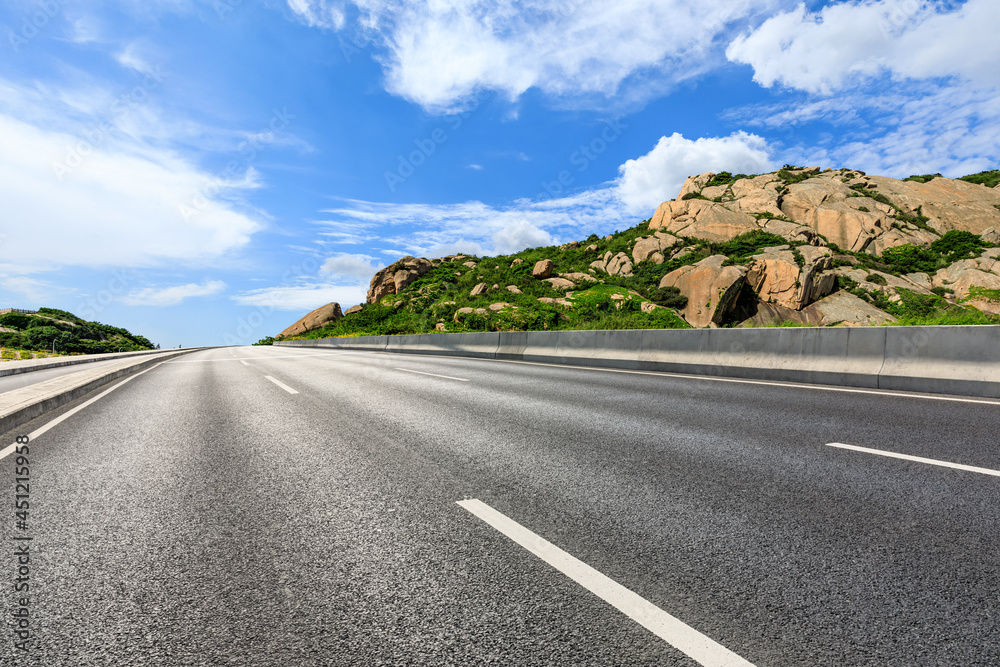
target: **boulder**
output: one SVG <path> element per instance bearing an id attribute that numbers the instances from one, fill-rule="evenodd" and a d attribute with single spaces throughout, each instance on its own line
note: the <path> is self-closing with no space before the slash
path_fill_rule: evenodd
<path id="1" fill-rule="evenodd" d="M 707 184 L 716 175 L 713 173 L 705 173 L 700 175 L 688 177 L 682 187 L 677 197 L 677 200 L 683 200 L 684 196 L 692 193 L 696 194 L 701 192 Z"/>
<path id="2" fill-rule="evenodd" d="M 895 318 L 865 301 L 845 291 L 839 291 L 818 301 L 802 311 L 806 318 L 816 318 L 820 326 L 829 326 L 835 324 L 839 324 L 847 326 L 876 326 L 896 321 Z"/>
<path id="3" fill-rule="evenodd" d="M 522 292 L 517 286 L 513 285 L 507 285 L 506 290 L 512 293 L 517 294 L 521 294 Z"/>
<path id="4" fill-rule="evenodd" d="M 572 288 L 576 285 L 572 281 L 562 278 L 557 277 L 555 278 L 549 278 L 544 281 L 549 283 L 554 287 L 558 289 L 563 289 L 563 290 Z"/>
<path id="5" fill-rule="evenodd" d="M 296 322 L 281 332 L 280 336 L 285 337 L 297 336 L 322 327 L 328 323 L 335 322 L 343 317 L 340 306 L 337 302 L 332 302 L 314 310 L 304 316 Z"/>
<path id="6" fill-rule="evenodd" d="M 512 267 L 523 263 L 525 261 L 521 258 L 517 258 L 512 261 L 511 266 Z"/>
<path id="7" fill-rule="evenodd" d="M 535 279 L 545 279 L 550 277 L 554 269 L 554 264 L 552 260 L 546 259 L 537 262 L 533 268 L 532 274 Z"/>
<path id="8" fill-rule="evenodd" d="M 573 281 L 582 281 L 597 282 L 597 279 L 590 275 L 585 273 L 577 272 L 573 272 L 571 273 L 567 273 L 559 274 L 558 277 Z"/>
<path id="9" fill-rule="evenodd" d="M 458 323 L 464 316 L 469 314 L 488 315 L 489 311 L 484 308 L 478 308 L 464 307 L 457 310 L 453 318 L 454 322 Z"/>
<path id="10" fill-rule="evenodd" d="M 488 291 L 488 287 L 486 283 L 478 283 L 470 292 L 470 296 L 475 297 L 484 294 Z"/>
<path id="11" fill-rule="evenodd" d="M 683 267 L 665 275 L 658 287 L 677 287 L 684 296 L 688 297 L 688 305 L 679 312 L 690 325 L 697 327 L 704 327 L 721 324 L 733 307 L 745 281 L 747 269 L 741 266 L 722 266 L 727 258 L 723 255 L 713 255 L 693 265 Z"/>
<path id="12" fill-rule="evenodd" d="M 512 305 L 506 302 L 497 302 L 489 305 L 488 309 L 494 312 L 514 307 Z"/>
<path id="13" fill-rule="evenodd" d="M 746 276 L 747 283 L 757 294 L 760 300 L 767 303 L 772 303 L 794 310 L 799 310 L 803 307 L 800 277 L 800 269 L 791 251 L 786 245 L 779 248 L 766 248 L 763 253 L 754 256 L 754 261 L 750 266 Z"/>
<path id="14" fill-rule="evenodd" d="M 363 310 L 364 306 L 359 304 L 354 306 L 343 312 L 345 316 L 354 314 Z"/>
<path id="15" fill-rule="evenodd" d="M 667 233 L 656 231 L 652 237 L 640 237 L 636 242 L 632 250 L 632 258 L 636 264 L 651 258 L 655 254 L 660 254 L 661 258 L 663 257 L 662 252 L 669 249 L 679 242 L 679 238 Z"/>
<path id="16" fill-rule="evenodd" d="M 472 269 L 476 268 L 477 264 L 476 262 L 472 261 L 468 261 L 463 263 L 463 266 L 465 266 L 471 269 Z"/>
<path id="17" fill-rule="evenodd" d="M 628 256 L 624 252 L 620 252 L 607 260 L 607 271 L 609 275 L 626 277 L 632 275 L 633 264 Z"/>
<path id="18" fill-rule="evenodd" d="M 572 308 L 572 303 L 565 298 L 539 297 L 537 300 L 542 303 L 557 304 L 562 306 L 566 308 Z"/>
<path id="19" fill-rule="evenodd" d="M 1000 245 L 1000 230 L 994 227 L 990 227 L 982 231 L 980 235 L 985 242 L 997 245 Z M 1000 185 L 996 186 L 1000 188 Z"/>
<path id="20" fill-rule="evenodd" d="M 433 268 L 433 263 L 429 259 L 407 256 L 377 272 L 373 277 L 367 295 L 366 302 L 370 304 L 378 303 L 386 296 L 399 293 L 409 285 Z"/>

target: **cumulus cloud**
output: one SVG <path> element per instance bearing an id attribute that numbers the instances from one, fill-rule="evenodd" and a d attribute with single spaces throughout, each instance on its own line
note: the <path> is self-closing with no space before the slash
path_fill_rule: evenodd
<path id="1" fill-rule="evenodd" d="M 776 4 L 777 0 L 621 0 L 611 3 L 601 0 L 439 0 L 353 0 L 365 29 L 384 46 L 381 57 L 388 90 L 432 110 L 454 110 L 482 90 L 498 91 L 513 100 L 532 87 L 558 97 L 597 96 L 619 99 L 653 94 L 706 68 L 714 42 L 735 21 Z M 328 0 L 287 0 L 291 9 L 312 26 L 337 27 L 348 1 L 336 6 Z M 324 23 L 318 18 L 333 12 L 340 19 Z"/>
<path id="2" fill-rule="evenodd" d="M 17 273 L 28 273 L 70 266 L 145 267 L 202 262 L 219 257 L 245 246 L 262 225 L 241 199 L 241 192 L 259 186 L 252 169 L 230 181 L 212 177 L 170 149 L 125 136 L 115 137 L 116 129 L 85 113 L 54 121 L 55 109 L 29 106 L 0 112 L 0 136 L 5 148 L 0 154 L 0 198 L 4 203 L 4 254 L 8 266 Z M 15 90 L 1 81 L 0 88 Z"/>
<path id="3" fill-rule="evenodd" d="M 152 287 L 139 290 L 134 290 L 121 299 L 124 304 L 134 306 L 169 306 L 176 305 L 189 298 L 211 296 L 224 291 L 227 287 L 226 283 L 219 281 L 207 281 L 201 284 L 193 283 L 163 288 Z"/>
<path id="4" fill-rule="evenodd" d="M 244 305 L 257 307 L 268 310 L 295 311 L 310 311 L 323 304 L 336 302 L 345 307 L 366 302 L 367 284 L 340 285 L 320 282 L 310 282 L 296 285 L 274 287 L 255 290 L 233 297 L 236 302 Z"/>
<path id="5" fill-rule="evenodd" d="M 356 278 L 370 278 L 380 267 L 371 264 L 374 258 L 367 255 L 355 254 L 341 254 L 328 258 L 321 267 L 321 273 Z"/>
<path id="6" fill-rule="evenodd" d="M 687 176 L 708 172 L 729 171 L 733 173 L 763 173 L 771 170 L 774 166 L 766 140 L 756 135 L 738 132 L 727 137 L 701 138 L 691 141 L 678 133 L 662 137 L 649 153 L 636 159 L 629 160 L 619 168 L 620 175 L 617 184 L 617 193 L 626 210 L 631 213 L 647 215 L 663 201 L 676 197 Z"/>
<path id="7" fill-rule="evenodd" d="M 778 84 L 814 93 L 829 94 L 856 81 L 884 75 L 913 79 L 956 77 L 981 85 L 1000 86 L 1000 40 L 996 40 L 996 28 L 1000 23 L 1000 4 L 993 0 L 971 0 L 955 8 L 947 3 L 933 3 L 915 0 L 854 0 L 829 5 L 817 12 L 809 12 L 804 5 L 772 17 L 755 29 L 731 42 L 725 54 L 731 61 L 753 66 L 755 81 L 766 87 Z"/>
<path id="8" fill-rule="evenodd" d="M 567 197 L 541 201 L 519 200 L 503 206 L 492 206 L 476 201 L 442 205 L 408 204 L 346 200 L 341 208 L 324 211 L 334 224 L 353 223 L 371 224 L 377 222 L 383 225 L 379 235 L 383 242 L 417 256 L 438 256 L 460 252 L 484 255 L 513 253 L 528 247 L 558 243 L 563 238 L 568 240 L 577 238 L 582 231 L 612 231 L 635 223 L 624 218 L 613 185 L 607 185 Z"/>

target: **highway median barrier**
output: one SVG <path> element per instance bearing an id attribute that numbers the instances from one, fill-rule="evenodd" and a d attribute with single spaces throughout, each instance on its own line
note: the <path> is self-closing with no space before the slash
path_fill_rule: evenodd
<path id="1" fill-rule="evenodd" d="M 163 350 L 144 355 L 140 358 L 123 358 L 118 363 L 94 368 L 84 368 L 79 371 L 0 394 L 0 433 L 7 432 L 48 412 L 77 399 L 102 386 L 120 378 L 137 373 L 154 365 L 204 348 L 189 348 L 180 350 Z"/>
<path id="2" fill-rule="evenodd" d="M 917 327 L 869 327 L 581 331 L 562 331 L 438 334 L 344 338 L 275 342 L 279 346 L 326 347 L 345 349 L 370 349 L 387 352 L 443 355 L 688 374 L 1000 398 L 1000 326 L 925 326 Z"/>

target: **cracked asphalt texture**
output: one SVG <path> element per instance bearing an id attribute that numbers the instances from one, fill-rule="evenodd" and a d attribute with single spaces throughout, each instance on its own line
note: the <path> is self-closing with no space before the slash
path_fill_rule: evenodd
<path id="1" fill-rule="evenodd" d="M 280 348 L 226 348 L 193 353 L 144 373 L 31 442 L 32 614 L 36 643 L 28 658 L 14 653 L 7 629 L 0 664 L 39 665 L 690 665 L 694 662 L 455 504 L 466 497 L 480 499 L 756 665 L 1000 665 L 1000 478 L 825 447 L 840 442 L 1000 470 L 1000 406 L 816 389 L 466 359 Z M 0 462 L 0 493 L 13 500 L 13 456 Z M 13 509 L 0 523 L 6 551 L 13 551 Z M 16 430 L 26 434 L 72 405 Z M 400 368 L 469 379 L 463 382 L 404 372 Z M 293 396 L 265 379 L 268 374 L 301 392 Z M 8 557 L 1 578 L 14 579 L 14 561 Z M 14 594 L 5 582 L 7 609 Z"/>

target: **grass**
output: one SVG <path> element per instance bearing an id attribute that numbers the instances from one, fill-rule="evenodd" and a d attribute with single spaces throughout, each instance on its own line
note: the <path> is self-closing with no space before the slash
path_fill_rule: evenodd
<path id="1" fill-rule="evenodd" d="M 929 182 L 935 178 L 942 177 L 942 174 L 938 173 L 933 174 L 917 175 L 912 175 L 902 180 L 909 181 L 921 183 L 925 183 Z"/>
<path id="2" fill-rule="evenodd" d="M 983 185 L 990 188 L 993 188 L 1000 184 L 1000 170 L 990 170 L 974 174 L 960 177 L 960 179 L 971 183 Z"/>

